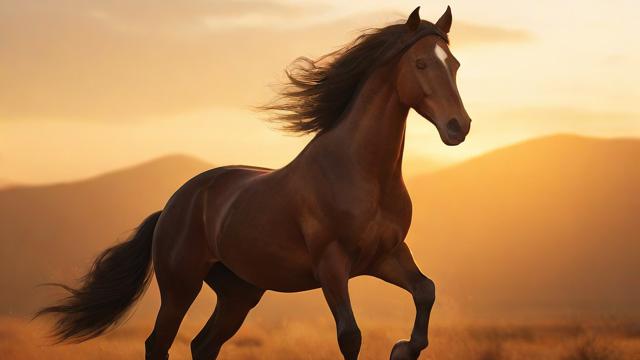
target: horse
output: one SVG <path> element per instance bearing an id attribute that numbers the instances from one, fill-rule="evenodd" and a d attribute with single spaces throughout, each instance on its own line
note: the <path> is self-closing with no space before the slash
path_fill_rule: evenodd
<path id="1" fill-rule="evenodd" d="M 277 170 L 250 166 L 226 166 L 205 171 L 188 181 L 170 198 L 163 209 L 146 218 L 129 239 L 102 252 L 77 289 L 58 284 L 71 292 L 65 299 L 39 311 L 37 315 L 52 314 L 57 318 L 53 332 L 59 341 L 84 341 L 98 336 L 120 324 L 131 305 L 140 298 L 155 273 L 162 300 L 152 332 L 145 342 L 146 359 L 165 360 L 186 312 L 205 283 L 218 295 L 214 313 L 190 344 L 193 359 L 216 359 L 224 343 L 238 331 L 250 310 L 256 306 L 266 291 L 297 292 L 321 288 L 335 321 L 339 348 L 345 360 L 358 359 L 362 337 L 352 310 L 348 287 L 349 279 L 366 274 L 405 289 L 412 295 L 417 313 L 410 338 L 396 343 L 391 350 L 391 360 L 415 360 L 428 345 L 428 326 L 435 295 L 435 283 L 421 272 L 404 240 L 411 224 L 412 204 L 401 173 L 407 114 L 412 108 L 435 126 L 444 145 L 462 144 L 470 129 L 471 120 L 464 107 L 455 81 L 459 63 L 449 49 L 448 34 L 453 21 L 450 6 L 434 24 L 420 19 L 418 6 L 405 21 L 366 31 L 341 49 L 316 59 L 300 58 L 287 69 L 288 83 L 274 100 L 263 106 L 286 131 L 316 135 L 289 164 Z"/>

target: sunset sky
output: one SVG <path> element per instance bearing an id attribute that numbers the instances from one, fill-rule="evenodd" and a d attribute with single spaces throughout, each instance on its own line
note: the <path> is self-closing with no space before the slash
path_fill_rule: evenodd
<path id="1" fill-rule="evenodd" d="M 474 124 L 470 135 L 463 145 L 454 148 L 443 146 L 434 127 L 412 111 L 408 124 L 407 157 L 415 174 L 426 163 L 458 160 L 529 138 L 558 133 L 572 133 L 603 137 L 640 137 L 640 110 L 636 109 L 640 94 L 640 48 L 637 25 L 640 7 L 636 1 L 540 1 L 516 2 L 503 0 L 467 1 L 253 1 L 144 1 L 2 0 L 0 8 L 0 183 L 42 183 L 77 179 L 168 154 L 181 153 L 194 155 L 217 165 L 240 163 L 277 167 L 286 164 L 310 138 L 285 135 L 272 129 L 252 107 L 268 101 L 273 94 L 271 86 L 281 80 L 284 67 L 298 56 L 319 56 L 354 38 L 359 29 L 385 25 L 403 18 L 420 4 L 422 18 L 435 21 L 450 3 L 454 18 L 450 48 L 462 64 L 458 77 L 460 92 Z"/>

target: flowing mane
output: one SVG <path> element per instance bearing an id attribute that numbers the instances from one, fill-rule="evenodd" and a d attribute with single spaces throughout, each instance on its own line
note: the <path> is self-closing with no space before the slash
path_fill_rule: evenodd
<path id="1" fill-rule="evenodd" d="M 315 59 L 301 57 L 294 61 L 285 71 L 288 81 L 278 92 L 278 97 L 271 103 L 260 107 L 260 109 L 272 111 L 274 116 L 269 120 L 281 124 L 282 129 L 289 132 L 303 134 L 316 133 L 320 134 L 329 130 L 337 125 L 362 84 L 375 69 L 402 53 L 422 37 L 435 34 L 448 42 L 448 37 L 432 23 L 422 20 L 418 28 L 412 31 L 404 23 L 366 30 L 353 41 L 340 49 Z"/>

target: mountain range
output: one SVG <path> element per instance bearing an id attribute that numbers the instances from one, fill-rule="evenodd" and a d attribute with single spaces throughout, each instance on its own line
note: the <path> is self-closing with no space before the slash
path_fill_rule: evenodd
<path id="1" fill-rule="evenodd" d="M 406 179 L 414 204 L 414 218 L 408 240 L 417 261 L 438 286 L 438 306 L 442 313 L 467 317 L 498 316 L 580 316 L 584 314 L 614 316 L 638 315 L 637 305 L 640 301 L 640 238 L 637 221 L 640 210 L 640 139 L 601 139 L 559 135 L 531 140 L 494 151 L 443 169 Z M 26 314 L 50 300 L 54 293 L 35 284 L 53 281 L 72 282 L 83 274 L 94 256 L 106 247 L 120 240 L 148 214 L 162 207 L 171 194 L 189 178 L 213 166 L 201 160 L 185 156 L 168 156 L 129 168 L 80 181 L 42 186 L 20 186 L 0 189 L 0 240 L 0 314 Z M 395 307 L 408 315 L 412 312 L 410 297 L 401 295 L 402 291 L 370 279 L 356 279 L 352 285 L 353 300 L 361 315 L 375 317 L 393 313 Z M 318 291 L 294 295 L 274 294 L 267 296 L 257 312 L 277 317 L 290 311 L 303 317 L 311 311 L 329 314 Z M 157 294 L 147 294 L 139 313 L 148 314 L 157 306 Z M 208 313 L 212 305 L 207 294 L 203 311 Z"/>

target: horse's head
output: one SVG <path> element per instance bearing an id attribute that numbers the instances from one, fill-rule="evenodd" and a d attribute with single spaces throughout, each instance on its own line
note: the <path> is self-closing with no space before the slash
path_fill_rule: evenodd
<path id="1" fill-rule="evenodd" d="M 398 65 L 397 90 L 401 101 L 406 105 L 412 108 L 435 125 L 443 142 L 448 145 L 457 145 L 463 142 L 470 129 L 471 120 L 465 109 L 457 88 L 456 75 L 460 64 L 450 51 L 447 43 L 442 37 L 435 35 L 430 35 L 420 38 L 401 56 Z M 434 25 L 445 35 L 449 32 L 452 21 L 451 11 L 449 7 Z M 406 23 L 408 33 L 419 31 L 421 22 L 417 8 L 409 17 Z"/>

